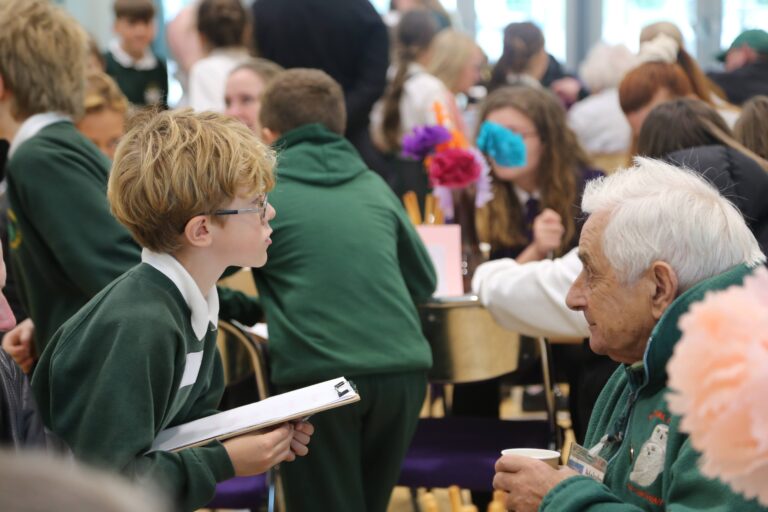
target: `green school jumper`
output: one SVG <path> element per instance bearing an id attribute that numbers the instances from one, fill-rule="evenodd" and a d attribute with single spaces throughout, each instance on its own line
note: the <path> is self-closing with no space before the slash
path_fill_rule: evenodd
<path id="1" fill-rule="evenodd" d="M 167 489 L 182 510 L 193 510 L 204 506 L 213 496 L 216 483 L 234 476 L 234 470 L 224 447 L 218 442 L 174 453 L 160 452 L 145 454 L 160 430 L 215 413 L 224 388 L 223 372 L 216 345 L 216 329 L 211 323 L 203 340 L 198 340 L 190 324 L 190 309 L 175 284 L 151 265 L 142 263 L 128 271 L 98 294 L 57 332 L 39 361 L 32 384 L 45 425 L 69 444 L 78 459 L 134 477 L 147 478 Z"/>
<path id="2" fill-rule="evenodd" d="M 106 196 L 107 182 L 110 164 L 106 157 L 67 120 L 49 125 L 20 145 L 7 164 L 8 193 L 10 204 L 8 215 L 11 256 L 21 298 L 36 327 L 35 344 L 39 356 L 57 328 L 91 298 L 114 279 L 140 261 L 140 251 L 128 232 L 110 213 Z"/>
<path id="3" fill-rule="evenodd" d="M 153 105 L 167 106 L 168 83 L 166 62 L 157 56 L 157 65 L 154 69 L 142 70 L 123 66 L 117 62 L 111 52 L 106 52 L 104 56 L 106 67 L 105 72 L 112 77 L 118 85 L 123 93 L 131 103 L 138 106 Z"/>
<path id="4" fill-rule="evenodd" d="M 681 418 L 670 414 L 665 397 L 668 392 L 666 366 L 681 335 L 677 326 L 679 318 L 709 290 L 720 290 L 741 282 L 750 271 L 745 265 L 739 265 L 715 277 L 702 281 L 678 297 L 666 310 L 652 332 L 643 362 L 619 367 L 608 382 L 596 402 L 586 436 L 585 446 L 590 449 L 608 435 L 599 454 L 609 462 L 603 483 L 581 476 L 570 478 L 557 485 L 544 498 L 539 511 L 552 512 L 657 512 L 666 511 L 750 512 L 765 511 L 755 500 L 746 500 L 719 481 L 704 477 L 696 468 L 700 455 L 691 445 L 689 436 L 679 430 Z"/>
<path id="5" fill-rule="evenodd" d="M 277 185 L 268 198 L 278 212 L 271 224 L 274 229 L 268 262 L 254 273 L 269 327 L 271 379 L 282 390 L 345 375 L 357 384 L 361 402 L 317 415 L 311 419 L 316 428 L 308 456 L 282 466 L 288 510 L 292 512 L 323 510 L 338 512 L 384 512 L 414 431 L 426 388 L 426 373 L 432 362 L 430 348 L 422 332 L 416 304 L 427 300 L 435 290 L 436 280 L 430 257 L 397 198 L 379 176 L 369 170 L 347 140 L 316 123 L 287 132 L 275 145 L 278 150 Z"/>

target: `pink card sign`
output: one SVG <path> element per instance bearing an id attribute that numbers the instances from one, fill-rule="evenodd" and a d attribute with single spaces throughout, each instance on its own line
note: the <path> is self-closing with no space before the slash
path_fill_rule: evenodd
<path id="1" fill-rule="evenodd" d="M 420 236 L 430 255 L 437 274 L 437 288 L 435 292 L 436 297 L 460 296 L 464 294 L 462 277 L 461 252 L 461 237 L 459 225 L 417 225 L 416 229 Z"/>

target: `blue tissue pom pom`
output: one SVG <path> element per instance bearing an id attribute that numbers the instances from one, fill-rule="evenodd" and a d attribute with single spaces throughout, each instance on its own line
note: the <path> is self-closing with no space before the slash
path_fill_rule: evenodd
<path id="1" fill-rule="evenodd" d="M 507 167 L 517 167 L 525 165 L 527 160 L 526 155 L 526 148 L 523 137 L 499 124 L 488 121 L 483 121 L 476 143 L 479 150 L 493 159 L 497 164 Z"/>

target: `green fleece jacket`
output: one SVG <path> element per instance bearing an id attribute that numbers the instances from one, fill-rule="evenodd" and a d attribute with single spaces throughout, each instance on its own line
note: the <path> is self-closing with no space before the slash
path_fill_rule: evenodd
<path id="1" fill-rule="evenodd" d="M 540 511 L 575 512 L 687 511 L 734 512 L 764 511 L 755 500 L 746 500 L 719 481 L 706 478 L 697 469 L 699 454 L 691 445 L 688 435 L 680 431 L 680 418 L 669 413 L 665 396 L 668 392 L 666 366 L 681 335 L 677 320 L 696 302 L 702 300 L 706 291 L 723 289 L 742 282 L 751 270 L 742 264 L 717 276 L 704 280 L 682 294 L 668 307 L 653 330 L 642 362 L 631 366 L 623 365 L 616 370 L 597 400 L 586 436 L 585 447 L 591 448 L 603 440 L 604 446 L 599 454 L 608 461 L 604 484 L 583 476 L 570 478 L 560 483 L 546 495 L 540 507 Z"/>
<path id="2" fill-rule="evenodd" d="M 429 255 L 398 200 L 381 178 L 367 168 L 356 151 L 347 140 L 318 124 L 309 124 L 286 133 L 275 145 L 279 152 L 276 187 L 268 198 L 277 211 L 268 262 L 263 268 L 253 270 L 269 327 L 271 376 L 276 385 L 289 385 L 321 380 L 340 375 L 350 376 L 421 370 L 431 368 L 431 351 L 422 332 L 416 304 L 428 299 L 435 290 L 436 278 Z"/>
<path id="3" fill-rule="evenodd" d="M 20 145 L 7 164 L 8 193 L 10 204 L 8 214 L 11 257 L 21 299 L 36 327 L 35 342 L 38 355 L 42 353 L 48 341 L 60 326 L 106 285 L 141 261 L 140 249 L 126 229 L 111 215 L 106 195 L 110 163 L 92 143 L 79 133 L 70 121 L 51 124 Z M 259 303 L 241 293 L 220 287 L 221 318 L 233 318 L 249 325 L 258 321 L 262 314 Z"/>
<path id="4" fill-rule="evenodd" d="M 31 384 L 46 426 L 68 443 L 77 458 L 98 466 L 120 471 L 134 478 L 147 478 L 167 489 L 182 510 L 193 510 L 204 506 L 213 496 L 216 483 L 234 476 L 234 470 L 224 447 L 218 442 L 174 453 L 160 452 L 145 454 L 160 430 L 215 413 L 224 388 L 222 365 L 216 347 L 216 329 L 211 323 L 203 340 L 197 340 L 190 323 L 190 309 L 172 281 L 150 265 L 142 263 L 115 280 L 98 294 L 57 332 L 40 359 Z"/>

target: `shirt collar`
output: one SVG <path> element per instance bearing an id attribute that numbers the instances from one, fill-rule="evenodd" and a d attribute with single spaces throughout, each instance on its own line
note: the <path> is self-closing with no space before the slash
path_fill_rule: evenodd
<path id="1" fill-rule="evenodd" d="M 156 68 L 158 63 L 157 59 L 152 50 L 148 47 L 141 58 L 136 60 L 122 48 L 118 40 L 114 39 L 109 44 L 109 50 L 117 63 L 126 68 L 133 68 L 137 70 L 150 70 Z"/>
<path id="2" fill-rule="evenodd" d="M 190 323 L 197 339 L 202 340 L 207 332 L 209 323 L 216 325 L 218 320 L 219 302 L 217 290 L 215 286 L 204 296 L 192 277 L 183 265 L 171 255 L 153 252 L 145 248 L 142 251 L 142 262 L 147 263 L 171 280 L 178 289 L 191 311 Z"/>
<path id="3" fill-rule="evenodd" d="M 9 148 L 7 158 L 10 159 L 18 148 L 26 141 L 35 136 L 39 131 L 48 126 L 57 122 L 64 121 L 71 121 L 71 118 L 63 114 L 55 112 L 47 112 L 45 113 L 35 114 L 26 119 L 20 126 L 13 139 Z"/>
<path id="4" fill-rule="evenodd" d="M 516 185 L 513 184 L 513 186 L 515 193 L 518 198 L 520 204 L 525 205 L 529 199 L 533 198 L 539 200 L 541 197 L 540 191 L 538 189 L 533 191 L 531 194 Z"/>

